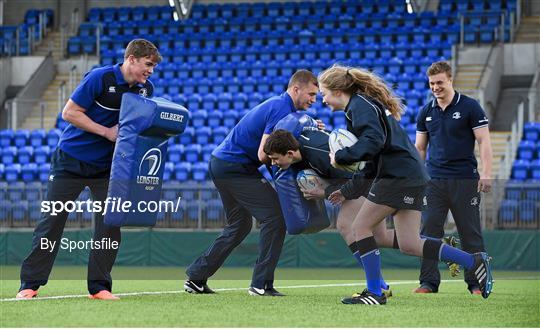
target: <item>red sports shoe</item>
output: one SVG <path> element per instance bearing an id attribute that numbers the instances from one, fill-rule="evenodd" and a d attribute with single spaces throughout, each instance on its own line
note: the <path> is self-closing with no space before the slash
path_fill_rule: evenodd
<path id="1" fill-rule="evenodd" d="M 119 300 L 120 298 L 114 295 L 110 292 L 106 290 L 102 290 L 97 293 L 93 295 L 89 295 L 90 300 L 91 299 L 110 300 Z"/>
<path id="2" fill-rule="evenodd" d="M 478 288 L 474 288 L 476 289 L 472 289 L 471 292 L 470 290 L 471 294 L 476 295 L 482 295 L 482 293 L 480 289 Z"/>
<path id="3" fill-rule="evenodd" d="M 413 290 L 413 293 L 427 294 L 428 293 L 434 293 L 434 291 L 428 287 L 424 286 L 421 286 Z"/>
<path id="4" fill-rule="evenodd" d="M 26 289 L 19 291 L 17 295 L 16 294 L 16 299 L 31 299 L 37 296 L 38 292 L 37 290 L 29 289 Z"/>

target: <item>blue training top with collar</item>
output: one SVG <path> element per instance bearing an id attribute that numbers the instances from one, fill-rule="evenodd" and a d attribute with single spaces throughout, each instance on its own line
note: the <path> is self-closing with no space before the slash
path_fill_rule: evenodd
<path id="1" fill-rule="evenodd" d="M 250 110 L 237 124 L 229 133 L 224 140 L 211 154 L 219 159 L 231 162 L 259 165 L 258 150 L 263 134 L 269 134 L 273 131 L 274 127 L 282 118 L 295 111 L 294 103 L 288 93 L 284 91 L 281 95 L 272 97 Z"/>
<path id="2" fill-rule="evenodd" d="M 93 69 L 86 74 L 71 96 L 71 100 L 86 110 L 85 114 L 94 122 L 107 127 L 112 127 L 119 123 L 119 112 L 123 93 L 129 92 L 148 97 L 153 94 L 153 84 L 148 80 L 144 84 L 136 84 L 130 87 L 124 78 L 120 70 L 121 63 Z M 110 167 L 114 150 L 114 143 L 101 136 L 88 132 L 69 124 L 62 133 L 58 146 L 62 151 L 79 160 L 100 167 Z"/>
<path id="3" fill-rule="evenodd" d="M 431 178 L 456 178 L 475 179 L 479 177 L 477 169 L 477 161 L 474 155 L 475 140 L 474 130 L 480 128 L 488 126 L 488 119 L 477 101 L 465 95 L 456 92 L 450 105 L 443 111 L 435 99 L 426 104 L 419 113 L 417 119 L 417 133 L 427 134 L 429 144 L 428 148 L 427 167 Z"/>

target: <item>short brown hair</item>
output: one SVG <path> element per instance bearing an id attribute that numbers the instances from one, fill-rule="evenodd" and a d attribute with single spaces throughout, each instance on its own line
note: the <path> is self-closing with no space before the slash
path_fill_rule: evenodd
<path id="1" fill-rule="evenodd" d="M 267 139 L 264 146 L 263 151 L 268 155 L 275 154 L 275 153 L 283 155 L 287 153 L 290 149 L 294 151 L 299 150 L 300 146 L 299 142 L 295 138 L 290 132 L 282 129 L 278 129 L 271 133 Z"/>
<path id="2" fill-rule="evenodd" d="M 136 58 L 152 57 L 153 60 L 157 63 L 161 62 L 162 58 L 156 46 L 151 42 L 145 39 L 135 39 L 130 41 L 125 51 L 124 55 L 124 59 L 127 59 L 131 54 Z"/>
<path id="3" fill-rule="evenodd" d="M 295 72 L 290 79 L 288 84 L 288 88 L 290 88 L 294 85 L 307 85 L 312 84 L 318 87 L 318 83 L 317 78 L 311 71 L 303 69 L 300 69 Z"/>
<path id="4" fill-rule="evenodd" d="M 431 64 L 431 65 L 427 70 L 427 75 L 428 77 L 442 73 L 446 73 L 449 78 L 453 77 L 452 76 L 452 68 L 450 64 L 448 62 L 444 61 L 439 61 Z"/>

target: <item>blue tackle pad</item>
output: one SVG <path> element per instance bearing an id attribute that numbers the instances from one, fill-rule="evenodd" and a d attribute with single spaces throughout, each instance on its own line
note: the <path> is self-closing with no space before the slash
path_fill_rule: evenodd
<path id="1" fill-rule="evenodd" d="M 330 222 L 325 205 L 324 200 L 306 200 L 303 196 L 297 185 L 296 178 L 298 171 L 291 167 L 286 170 L 280 170 L 274 165 L 272 168 L 275 185 L 284 217 L 288 234 L 294 235 L 304 233 L 316 233 L 330 226 Z M 292 133 L 295 138 L 299 138 L 300 134 L 307 129 L 317 129 L 317 124 L 315 120 L 309 116 L 300 112 L 296 112 L 288 115 L 277 123 L 274 130 L 283 129 Z"/>
<path id="2" fill-rule="evenodd" d="M 161 98 L 154 98 L 150 99 L 131 93 L 125 93 L 122 98 L 119 122 L 119 132 L 114 151 L 108 193 L 109 201 L 115 201 L 107 204 L 107 212 L 104 218 L 105 224 L 115 226 L 152 226 L 156 224 L 158 210 L 154 209 L 152 205 L 157 205 L 161 196 L 162 183 L 169 138 L 181 134 L 186 127 L 189 120 L 189 111 L 184 107 Z M 132 202 L 128 212 L 118 206 L 127 202 L 127 201 Z M 143 204 L 146 211 L 140 211 L 138 204 Z"/>

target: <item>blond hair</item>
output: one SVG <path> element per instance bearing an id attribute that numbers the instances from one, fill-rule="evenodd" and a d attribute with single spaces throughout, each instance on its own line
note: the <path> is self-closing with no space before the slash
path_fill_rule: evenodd
<path id="1" fill-rule="evenodd" d="M 387 85 L 384 80 L 375 74 L 364 69 L 344 66 L 335 63 L 333 66 L 321 72 L 318 77 L 319 84 L 332 91 L 339 90 L 351 95 L 358 93 L 370 97 L 378 102 L 388 110 L 396 120 L 400 120 L 403 109 L 403 105 L 400 100 Z"/>

